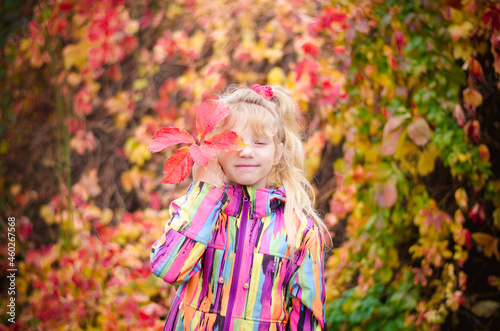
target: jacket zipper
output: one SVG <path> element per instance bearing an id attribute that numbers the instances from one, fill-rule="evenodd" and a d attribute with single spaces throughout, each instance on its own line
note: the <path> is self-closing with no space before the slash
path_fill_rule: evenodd
<path id="1" fill-rule="evenodd" d="M 231 323 L 231 317 L 236 298 L 236 294 L 237 290 L 241 264 L 242 255 L 244 251 L 245 246 L 244 245 L 246 232 L 246 228 L 248 219 L 249 200 L 247 197 L 245 191 L 242 214 L 240 222 L 240 228 L 238 236 L 238 243 L 240 247 L 236 247 L 237 253 L 235 260 L 234 259 L 235 266 L 233 270 L 233 276 L 236 277 L 233 281 L 231 285 L 229 299 L 234 301 L 230 303 L 227 311 L 224 330 L 229 330 Z"/>

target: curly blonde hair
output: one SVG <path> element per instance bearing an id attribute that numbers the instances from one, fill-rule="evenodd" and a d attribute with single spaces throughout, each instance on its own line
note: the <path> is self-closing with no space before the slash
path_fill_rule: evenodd
<path id="1" fill-rule="evenodd" d="M 229 106 L 231 113 L 220 125 L 220 129 L 227 129 L 238 130 L 250 126 L 256 134 L 272 136 L 277 147 L 282 143 L 282 156 L 278 164 L 273 168 L 269 181 L 280 186 L 284 186 L 286 193 L 286 201 L 284 213 L 285 224 L 289 239 L 289 243 L 294 243 L 298 225 L 296 221 L 305 222 L 304 215 L 310 217 L 319 228 L 323 239 L 328 230 L 324 223 L 315 210 L 315 192 L 305 173 L 305 152 L 302 141 L 304 123 L 303 116 L 286 89 L 280 86 L 272 86 L 272 98 L 268 98 L 246 86 L 230 85 L 219 98 Z"/>

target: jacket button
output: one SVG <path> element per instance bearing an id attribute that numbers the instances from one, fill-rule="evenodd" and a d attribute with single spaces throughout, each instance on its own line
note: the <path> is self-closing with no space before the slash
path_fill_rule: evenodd
<path id="1" fill-rule="evenodd" d="M 224 280 L 221 276 L 218 280 L 219 285 L 220 284 L 223 284 L 224 282 Z"/>
<path id="2" fill-rule="evenodd" d="M 248 289 L 249 286 L 248 283 L 245 283 L 243 286 L 244 289 Z"/>

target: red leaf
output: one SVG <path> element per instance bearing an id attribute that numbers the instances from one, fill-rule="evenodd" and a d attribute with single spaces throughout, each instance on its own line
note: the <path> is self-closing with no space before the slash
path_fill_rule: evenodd
<path id="1" fill-rule="evenodd" d="M 214 127 L 230 114 L 230 110 L 227 104 L 221 101 L 210 99 L 200 105 L 197 111 L 196 118 L 196 128 L 198 139 L 201 142 L 214 128 Z"/>
<path id="2" fill-rule="evenodd" d="M 206 167 L 211 159 L 216 155 L 217 151 L 217 149 L 212 148 L 210 144 L 202 144 L 201 146 L 195 145 L 191 145 L 189 151 L 192 158 L 196 163 L 204 167 Z"/>
<path id="3" fill-rule="evenodd" d="M 308 42 L 303 45 L 302 44 L 302 48 L 306 54 L 310 54 L 314 57 L 317 57 L 319 54 L 319 47 L 310 42 Z"/>
<path id="4" fill-rule="evenodd" d="M 169 157 L 164 166 L 164 177 L 161 183 L 165 183 L 174 184 L 179 183 L 185 179 L 189 174 L 191 170 L 193 164 L 193 160 L 190 155 L 189 150 L 189 146 L 185 146 L 175 151 L 173 155 Z"/>
<path id="5" fill-rule="evenodd" d="M 462 127 L 465 125 L 466 121 L 465 113 L 464 113 L 463 109 L 460 104 L 457 104 L 453 113 L 457 120 L 457 123 Z"/>
<path id="6" fill-rule="evenodd" d="M 241 141 L 240 137 L 233 131 L 225 131 L 213 135 L 206 139 L 204 143 L 209 145 L 209 147 L 218 150 L 229 151 L 234 150 L 238 150 L 242 149 L 245 144 Z"/>
<path id="7" fill-rule="evenodd" d="M 168 147 L 176 144 L 187 143 L 191 144 L 195 142 L 194 138 L 187 132 L 183 130 L 176 128 L 169 127 L 165 127 L 158 130 L 154 135 L 150 144 L 150 145 L 146 148 L 152 152 L 158 152 Z"/>
<path id="8" fill-rule="evenodd" d="M 478 223 L 476 222 L 483 223 L 484 223 L 485 219 L 485 213 L 483 208 L 481 204 L 477 203 L 471 208 L 471 209 L 468 214 L 468 216 L 472 219 L 473 223 Z"/>

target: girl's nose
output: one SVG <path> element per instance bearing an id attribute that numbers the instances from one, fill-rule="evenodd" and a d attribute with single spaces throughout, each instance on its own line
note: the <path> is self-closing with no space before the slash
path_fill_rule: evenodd
<path id="1" fill-rule="evenodd" d="M 253 150 L 251 144 L 247 144 L 244 148 L 239 151 L 239 156 L 242 157 L 249 157 L 253 156 Z"/>

